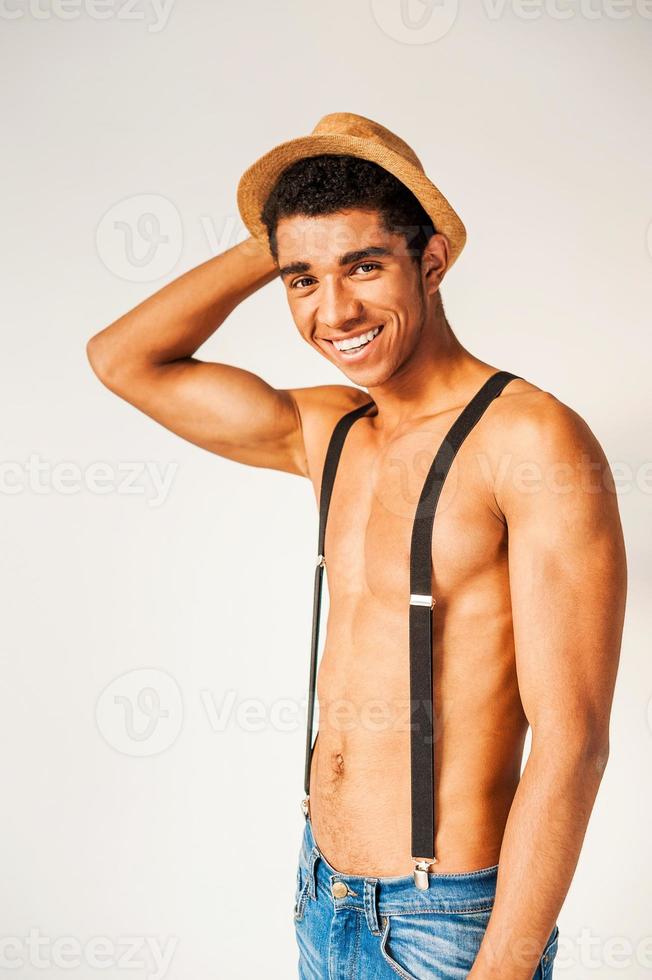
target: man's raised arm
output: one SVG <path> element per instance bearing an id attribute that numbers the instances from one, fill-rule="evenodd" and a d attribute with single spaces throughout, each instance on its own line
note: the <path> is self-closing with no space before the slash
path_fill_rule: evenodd
<path id="1" fill-rule="evenodd" d="M 206 341 L 240 302 L 278 275 L 278 266 L 252 237 L 180 276 L 88 340 L 87 349 L 88 358 L 99 379 L 112 391 L 178 435 L 206 449 L 239 462 L 308 475 L 300 414 L 293 390 L 276 390 L 255 374 L 228 364 L 202 362 L 192 355 Z"/>
<path id="2" fill-rule="evenodd" d="M 622 532 L 612 474 L 600 445 L 582 418 L 545 391 L 531 396 L 529 408 L 509 430 L 512 464 L 493 492 L 508 526 L 509 569 L 517 674 L 522 703 L 532 731 L 531 750 L 509 813 L 500 854 L 496 895 L 492 914 L 469 980 L 531 980 L 570 885 L 609 752 L 609 719 L 620 651 L 626 592 L 626 564 Z"/>

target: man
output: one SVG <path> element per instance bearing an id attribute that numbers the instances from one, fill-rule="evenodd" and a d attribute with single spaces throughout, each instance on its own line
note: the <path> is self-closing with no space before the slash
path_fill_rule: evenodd
<path id="1" fill-rule="evenodd" d="M 327 565 L 330 611 L 318 678 L 320 725 L 313 747 L 308 728 L 307 785 L 294 911 L 301 977 L 530 978 L 550 977 L 558 940 L 557 916 L 571 882 L 608 755 L 610 711 L 619 657 L 626 591 L 626 563 L 613 480 L 603 451 L 583 418 L 546 391 L 469 353 L 455 336 L 444 313 L 440 285 L 465 243 L 464 226 L 406 143 L 377 123 L 351 113 L 324 116 L 311 135 L 279 145 L 244 172 L 237 201 L 252 237 L 188 272 L 90 339 L 87 352 L 96 374 L 111 390 L 190 442 L 231 459 L 307 477 L 322 507 L 317 579 Z M 339 368 L 349 383 L 277 390 L 246 370 L 193 356 L 240 302 L 280 274 L 296 327 L 307 343 Z M 532 731 L 531 753 L 520 776 L 527 725 Z M 316 586 L 313 640 L 315 658 L 320 594 Z"/>

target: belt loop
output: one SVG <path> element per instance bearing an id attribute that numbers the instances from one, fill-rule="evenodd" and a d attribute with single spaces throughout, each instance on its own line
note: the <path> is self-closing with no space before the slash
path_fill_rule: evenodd
<path id="1" fill-rule="evenodd" d="M 377 879 L 373 878 L 364 878 L 364 904 L 366 920 L 371 933 L 376 936 L 381 934 L 377 913 Z"/>

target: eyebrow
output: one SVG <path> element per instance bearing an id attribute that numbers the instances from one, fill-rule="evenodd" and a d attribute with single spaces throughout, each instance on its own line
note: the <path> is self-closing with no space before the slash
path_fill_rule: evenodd
<path id="1" fill-rule="evenodd" d="M 338 261 L 338 266 L 345 266 L 371 256 L 389 256 L 393 254 L 391 250 L 384 246 L 369 246 L 358 250 L 350 251 L 339 256 Z M 280 267 L 279 272 L 281 278 L 291 274 L 309 272 L 312 267 L 311 263 L 304 261 L 296 261 Z"/>

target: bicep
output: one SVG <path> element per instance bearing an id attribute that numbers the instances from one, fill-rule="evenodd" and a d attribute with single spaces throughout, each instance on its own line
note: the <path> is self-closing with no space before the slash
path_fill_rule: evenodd
<path id="1" fill-rule="evenodd" d="M 522 430 L 522 440 L 498 499 L 507 522 L 510 585 L 517 674 L 522 703 L 535 739 L 549 733 L 587 746 L 608 740 L 609 716 L 620 650 L 626 587 L 625 552 L 613 478 L 603 451 L 587 425 L 577 414 L 552 398 L 537 421 L 530 419 Z"/>
<path id="2" fill-rule="evenodd" d="M 296 400 L 290 389 L 276 389 L 255 373 L 230 365 L 206 362 L 190 357 L 164 364 L 116 374 L 115 378 L 101 377 L 105 384 L 128 402 L 179 436 L 211 452 L 244 464 L 277 469 L 307 477 L 307 470 L 300 413 Z"/>

